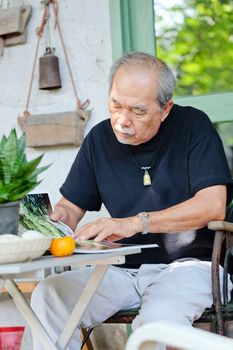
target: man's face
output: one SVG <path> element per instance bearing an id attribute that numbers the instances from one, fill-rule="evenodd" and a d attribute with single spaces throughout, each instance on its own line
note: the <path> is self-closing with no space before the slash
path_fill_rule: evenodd
<path id="1" fill-rule="evenodd" d="M 110 113 L 111 124 L 114 132 L 119 142 L 131 145 L 137 145 L 149 141 L 158 131 L 161 124 L 166 118 L 173 104 L 170 100 L 163 110 L 155 100 L 156 92 L 156 80 L 149 71 L 146 71 L 139 67 L 127 67 L 121 66 L 117 72 L 114 78 L 111 90 L 109 94 L 109 100 L 108 105 Z"/>

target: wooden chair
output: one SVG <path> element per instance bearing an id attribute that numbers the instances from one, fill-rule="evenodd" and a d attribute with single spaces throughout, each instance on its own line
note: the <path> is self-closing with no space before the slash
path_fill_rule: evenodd
<path id="1" fill-rule="evenodd" d="M 230 258 L 233 251 L 233 206 L 228 208 L 228 212 L 226 217 L 226 221 L 212 221 L 208 223 L 208 228 L 214 231 L 215 236 L 212 257 L 212 282 L 213 304 L 212 308 L 206 309 L 200 318 L 194 322 L 194 327 L 204 329 L 221 335 L 225 335 L 233 338 L 233 297 L 230 302 L 228 302 L 227 283 L 227 276 L 230 272 Z M 129 309 L 127 310 L 122 310 L 117 313 L 105 321 L 104 324 L 123 324 L 130 325 L 135 317 L 138 315 L 139 309 Z M 221 299 L 220 288 L 221 290 L 219 272 L 219 268 L 220 258 L 223 246 L 226 246 L 226 251 L 224 264 L 223 293 L 223 302 Z M 83 329 L 83 338 L 82 349 L 88 340 L 91 347 L 88 347 L 89 350 L 93 349 L 91 344 L 89 338 L 94 328 L 87 329 Z"/>

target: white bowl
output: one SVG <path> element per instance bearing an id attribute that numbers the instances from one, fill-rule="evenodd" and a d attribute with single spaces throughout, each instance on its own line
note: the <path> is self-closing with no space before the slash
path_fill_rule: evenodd
<path id="1" fill-rule="evenodd" d="M 28 259 L 35 259 L 43 255 L 47 249 L 51 246 L 52 237 L 43 237 L 39 238 L 32 240 L 33 239 L 21 238 L 16 241 L 6 242 L 0 244 L 0 264 L 7 263 L 20 262 L 24 261 Z"/>

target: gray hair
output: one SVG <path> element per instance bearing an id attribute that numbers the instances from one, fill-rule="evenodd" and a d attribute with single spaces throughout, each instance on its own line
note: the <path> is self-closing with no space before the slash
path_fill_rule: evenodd
<path id="1" fill-rule="evenodd" d="M 166 63 L 159 59 L 149 54 L 140 52 L 129 52 L 114 62 L 110 69 L 109 80 L 109 91 L 111 91 L 112 86 L 115 75 L 120 67 L 125 65 L 126 66 L 140 66 L 146 69 L 148 69 L 153 73 L 154 73 L 158 83 L 158 90 L 156 96 L 156 100 L 159 104 L 162 110 L 168 101 L 172 99 L 173 93 L 175 89 L 176 84 L 176 80 L 172 71 L 167 65 Z"/>

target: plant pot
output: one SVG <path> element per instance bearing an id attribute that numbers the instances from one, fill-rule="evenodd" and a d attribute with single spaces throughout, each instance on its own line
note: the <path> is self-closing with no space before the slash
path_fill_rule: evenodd
<path id="1" fill-rule="evenodd" d="M 5 203 L 0 204 L 0 234 L 18 234 L 19 213 L 20 204 L 20 200 L 15 202 L 11 202 Z"/>

